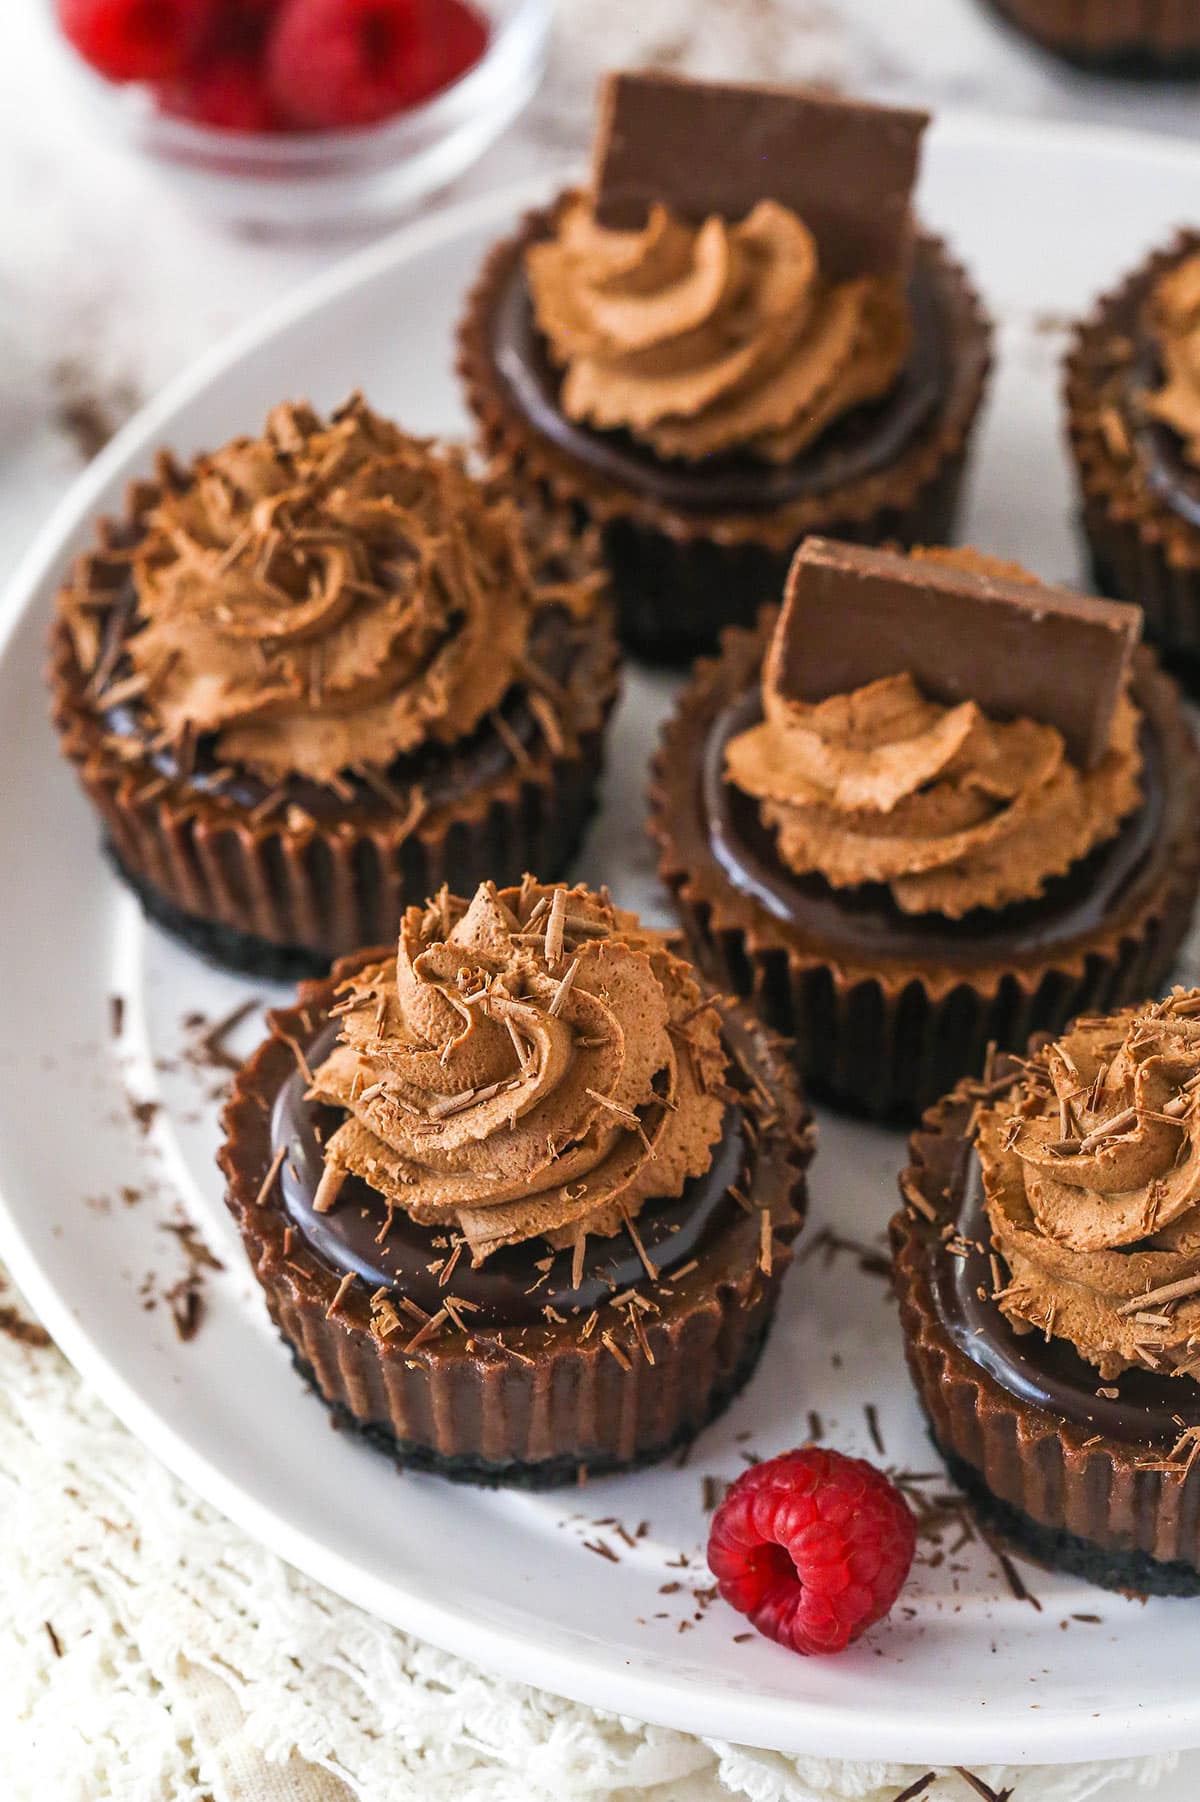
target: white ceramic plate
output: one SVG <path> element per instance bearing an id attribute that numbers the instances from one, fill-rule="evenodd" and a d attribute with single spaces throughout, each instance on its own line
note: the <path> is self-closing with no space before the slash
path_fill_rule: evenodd
<path id="1" fill-rule="evenodd" d="M 1071 1760 L 1200 1745 L 1196 1603 L 1136 1605 L 1039 1572 L 1025 1572 L 1034 1602 L 1016 1599 L 991 1554 L 953 1529 L 930 1541 L 891 1622 L 841 1658 L 803 1661 L 743 1632 L 744 1621 L 705 1597 L 703 1477 L 729 1478 L 752 1451 L 767 1455 L 807 1436 L 812 1409 L 828 1442 L 914 1472 L 937 1472 L 903 1370 L 898 1331 L 884 1282 L 823 1233 L 874 1247 L 893 1205 L 899 1137 L 825 1119 L 807 1245 L 817 1248 L 789 1279 L 773 1341 L 749 1392 L 699 1441 L 687 1465 L 539 1497 L 481 1493 L 407 1475 L 331 1430 L 275 1339 L 222 1208 L 213 1075 L 188 1060 L 188 1012 L 216 1019 L 265 987 L 216 974 L 146 925 L 99 858 L 95 825 L 58 758 L 46 720 L 39 668 L 54 582 L 97 511 L 111 507 L 161 439 L 185 453 L 251 427 L 285 394 L 333 404 L 355 386 L 419 431 L 464 425 L 451 374 L 451 322 L 483 250 L 537 194 L 525 188 L 423 223 L 319 283 L 186 376 L 126 430 L 70 495 L 18 575 L 3 614 L 0 690 L 6 757 L 0 800 L 3 1044 L 0 1090 L 0 1251 L 63 1349 L 137 1435 L 214 1504 L 315 1577 L 389 1620 L 505 1673 L 644 1719 L 778 1749 L 932 1762 Z M 967 535 L 1056 579 L 1078 575 L 1057 409 L 1059 322 L 1200 204 L 1200 154 L 1162 143 L 1027 127 L 943 122 L 931 135 L 922 211 L 950 234 L 1000 316 L 1000 367 L 979 456 Z M 634 675 L 613 738 L 606 806 L 580 867 L 634 905 L 661 910 L 639 824 L 645 763 L 670 683 Z M 207 1280 L 207 1316 L 191 1343 L 178 1341 L 162 1293 L 180 1271 L 181 1244 L 163 1225 L 186 1213 L 226 1266 Z M 124 1032 L 112 1036 L 109 996 L 124 996 Z M 248 1049 L 258 1029 L 249 1019 L 236 1042 Z M 160 1103 L 134 1119 L 129 1098 Z"/>

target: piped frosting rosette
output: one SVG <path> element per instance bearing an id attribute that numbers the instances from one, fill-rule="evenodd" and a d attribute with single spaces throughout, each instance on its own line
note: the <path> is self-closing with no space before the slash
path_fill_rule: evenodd
<path id="1" fill-rule="evenodd" d="M 404 915 L 396 960 L 367 967 L 352 979 L 338 1006 L 340 1040 L 315 1072 L 314 1095 L 348 1116 L 327 1141 L 319 1207 L 334 1208 L 344 1176 L 352 1172 L 421 1225 L 457 1227 L 477 1263 L 498 1248 L 541 1236 L 555 1247 L 578 1244 L 586 1234 L 613 1234 L 634 1220 L 648 1199 L 679 1196 L 686 1181 L 707 1171 L 724 1123 L 726 1061 L 717 1020 L 687 965 L 673 955 L 664 939 L 586 888 L 545 887 L 530 882 L 501 892 L 485 882 L 468 904 L 446 894 Z"/>
<path id="2" fill-rule="evenodd" d="M 884 883 L 902 912 L 958 918 L 977 907 L 994 908 L 1040 896 L 1046 884 L 1108 838 L 1139 802 L 1138 710 L 1125 694 L 1115 710 L 1108 749 L 1095 768 L 1084 772 L 1072 763 L 1058 729 L 1029 719 L 993 720 L 971 699 L 949 707 L 927 699 L 907 673 L 900 673 L 812 704 L 781 696 L 764 680 L 764 721 L 729 742 L 727 772 L 734 785 L 757 800 L 783 862 L 797 874 L 818 873 L 836 889 Z M 1026 572 L 970 552 L 921 553 L 972 570 L 1028 579 Z"/>
<path id="3" fill-rule="evenodd" d="M 274 782 L 291 775 L 336 785 L 341 772 L 383 768 L 428 741 L 452 743 L 472 733 L 518 677 L 539 608 L 554 601 L 576 608 L 587 604 L 587 582 L 558 582 L 532 568 L 515 504 L 471 477 L 460 454 L 407 435 L 354 398 L 325 422 L 305 405 L 275 408 L 260 439 L 237 439 L 164 487 L 134 554 L 137 619 L 125 643 L 134 674 L 123 686 L 154 719 L 166 744 L 214 734 L 218 758 Z M 90 624 L 65 601 L 76 638 Z"/>
<path id="4" fill-rule="evenodd" d="M 567 416 L 603 429 L 626 429 L 662 457 L 697 461 L 715 454 L 745 450 L 771 463 L 794 459 L 841 415 L 891 389 L 910 353 L 911 325 L 902 284 L 869 276 L 831 284 L 820 270 L 816 240 L 801 218 L 776 202 L 762 201 L 739 223 L 714 215 L 695 226 L 658 204 L 641 230 L 616 230 L 600 225 L 586 196 L 574 195 L 563 206 L 553 235 L 526 253 L 536 320 L 564 374 L 560 402 Z"/>
<path id="5" fill-rule="evenodd" d="M 1017 1331 L 1037 1330 L 1069 1341 L 1106 1381 L 1133 1367 L 1194 1376 L 1200 1374 L 1200 991 L 1177 989 L 1165 1000 L 1111 1017 L 1082 1019 L 1030 1063 L 1018 1092 L 981 1113 L 977 1138 L 993 1244 L 1011 1273 L 996 1298 Z"/>

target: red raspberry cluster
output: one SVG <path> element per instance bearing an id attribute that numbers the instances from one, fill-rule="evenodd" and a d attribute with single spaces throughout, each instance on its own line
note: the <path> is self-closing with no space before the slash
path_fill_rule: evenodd
<path id="1" fill-rule="evenodd" d="M 56 0 L 63 33 L 92 67 L 112 81 L 150 83 L 164 112 L 223 129 L 256 132 L 350 128 L 374 124 L 433 96 L 478 62 L 488 42 L 488 26 L 469 0 Z"/>

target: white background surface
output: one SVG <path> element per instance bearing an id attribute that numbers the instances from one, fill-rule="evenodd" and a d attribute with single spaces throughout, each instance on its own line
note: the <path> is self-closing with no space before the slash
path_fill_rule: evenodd
<path id="1" fill-rule="evenodd" d="M 8 1033 L 23 1055 L 0 1090 L 0 1198 L 8 1263 L 61 1344 L 133 1429 L 220 1508 L 321 1581 L 399 1625 L 505 1672 L 600 1706 L 748 1744 L 837 1756 L 852 1737 L 860 1757 L 954 1763 L 1075 1759 L 1178 1749 L 1200 1741 L 1200 1704 L 1192 1664 L 1194 1610 L 1169 1603 L 1133 1604 L 1039 1572 L 1028 1579 L 1040 1607 L 1014 1597 L 984 1546 L 927 1548 L 896 1615 L 867 1642 L 837 1660 L 799 1660 L 760 1639 L 733 1647 L 736 1618 L 704 1603 L 702 1475 L 731 1479 L 749 1453 L 766 1455 L 807 1436 L 810 1407 L 843 1450 L 872 1454 L 871 1404 L 882 1436 L 873 1453 L 903 1470 L 928 1470 L 932 1459 L 909 1387 L 887 1289 L 848 1252 L 807 1260 L 788 1285 L 763 1371 L 688 1463 L 539 1498 L 452 1489 L 429 1477 L 398 1480 L 386 1462 L 329 1431 L 274 1338 L 222 1205 L 215 1112 L 181 1053 L 189 1011 L 217 1018 L 263 986 L 214 974 L 149 927 L 101 864 L 87 812 L 55 754 L 36 681 L 46 612 L 63 558 L 165 440 L 185 455 L 257 421 L 298 371 L 322 408 L 356 383 L 417 430 L 456 430 L 462 415 L 451 373 L 451 322 L 484 251 L 537 195 L 526 190 L 429 223 L 323 286 L 317 300 L 190 379 L 141 417 L 72 496 L 10 600 L 25 609 L 0 659 L 0 711 L 13 734 L 0 840 L 24 851 L 0 871 L 0 910 L 21 953 L 3 960 Z M 1056 413 L 1057 319 L 1080 309 L 1120 262 L 1169 229 L 1200 178 L 1200 154 L 1038 128 L 958 124 L 939 126 L 928 149 L 920 209 L 966 258 L 1001 321 L 1001 354 L 965 536 L 1064 580 L 1077 572 Z M 581 868 L 654 917 L 661 911 L 638 821 L 649 747 L 667 684 L 631 675 L 599 821 Z M 165 1311 L 138 1305 L 162 1251 L 161 1208 L 104 1206 L 150 1154 L 163 1184 L 226 1261 L 199 1338 L 181 1345 Z M 893 1201 L 901 1139 L 830 1117 L 825 1121 L 809 1240 L 823 1227 L 877 1250 Z M 587 1552 L 609 1517 L 650 1530 L 612 1563 Z M 128 1094 L 160 1104 L 147 1142 L 129 1124 Z M 67 1046 L 45 980 L 53 967 L 55 995 L 70 995 L 77 1043 Z M 1106 233 L 1091 231 L 1085 205 L 1095 183 L 1106 192 Z M 116 1047 L 106 1027 L 111 994 L 125 996 L 125 1033 Z M 57 1130 L 66 1104 L 75 1130 Z"/>
<path id="2" fill-rule="evenodd" d="M 176 211 L 170 185 L 79 138 L 57 102 L 52 63 L 39 63 L 35 35 L 24 36 L 34 0 L 14 0 L 0 72 L 0 511 L 0 544 L 9 563 L 80 460 L 60 416 L 83 384 L 116 416 L 227 327 L 331 257 L 331 247 L 229 242 Z M 832 75 L 888 97 L 1058 115 L 1083 114 L 1187 130 L 1195 109 L 1190 92 L 1133 95 L 1125 88 L 1060 76 L 977 14 L 970 0 L 913 0 L 899 8 L 874 0 L 848 0 L 841 8 L 711 2 L 707 8 L 655 0 L 569 0 L 570 34 L 561 45 L 554 79 L 534 118 L 461 187 L 477 191 L 544 161 L 546 149 L 583 141 L 591 73 L 603 63 L 664 54 L 707 72 Z M 1010 267 L 991 283 L 1010 304 L 1006 349 L 1041 379 L 1028 387 L 1029 410 L 1000 412 L 988 452 L 1006 484 L 981 488 L 973 531 L 988 547 L 1018 555 L 1036 545 L 1044 574 L 1070 577 L 1073 552 L 1061 518 L 1061 497 L 1021 451 L 1028 431 L 1052 431 L 1054 339 L 1035 329 L 1030 289 L 1022 270 Z M 110 916 L 105 902 L 82 939 L 126 958 L 133 984 L 144 948 L 130 915 Z M 1122 245 L 1091 253 L 1113 271 L 1137 251 L 1135 222 L 1127 221 Z M 1095 189 L 1082 189 L 1073 208 L 1098 233 L 1112 226 L 1111 210 L 1096 218 Z M 983 183 L 974 227 L 984 249 L 996 200 Z M 1076 279 L 1058 267 L 1038 297 Z M 1071 260 L 1065 240 L 1046 245 L 1047 259 Z M 415 425 L 453 423 L 420 416 L 420 405 L 407 413 Z M 1130 1653 L 1126 1627 L 1120 1640 L 1122 1670 Z M 835 1171 L 836 1150 L 827 1145 L 826 1174 Z M 895 1162 L 890 1144 L 875 1165 Z"/>

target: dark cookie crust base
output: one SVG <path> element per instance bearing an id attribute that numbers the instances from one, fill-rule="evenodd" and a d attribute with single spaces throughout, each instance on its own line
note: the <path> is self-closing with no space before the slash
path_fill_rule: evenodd
<path id="1" fill-rule="evenodd" d="M 161 891 L 125 863 L 110 837 L 105 836 L 101 845 L 108 863 L 137 899 L 146 917 L 214 966 L 267 980 L 292 983 L 326 973 L 329 961 L 300 946 L 277 946 L 259 936 L 192 915 L 170 902 Z"/>
<path id="2" fill-rule="evenodd" d="M 663 1461 L 688 1446 L 731 1405 L 754 1374 L 767 1341 L 772 1322 L 769 1318 L 754 1338 L 748 1342 L 738 1367 L 726 1380 L 713 1389 L 705 1417 L 676 1429 L 662 1444 L 643 1449 L 627 1460 L 608 1452 L 574 1457 L 567 1455 L 533 1463 L 514 1461 L 496 1464 L 467 1454 L 443 1456 L 425 1445 L 401 1439 L 391 1429 L 379 1423 L 360 1421 L 345 1404 L 323 1395 L 314 1371 L 293 1346 L 289 1348 L 293 1367 L 329 1411 L 335 1427 L 349 1431 L 391 1459 L 400 1468 L 438 1475 L 451 1481 L 486 1488 L 502 1487 L 538 1491 L 577 1484 L 583 1476 L 594 1478 L 634 1471 Z"/>
<path id="3" fill-rule="evenodd" d="M 977 1519 L 1008 1547 L 1048 1570 L 1062 1571 L 1103 1588 L 1139 1596 L 1195 1597 L 1200 1594 L 1200 1571 L 1182 1561 L 1162 1562 L 1139 1550 L 1124 1552 L 1104 1548 L 1064 1528 L 1047 1526 L 992 1494 L 976 1468 L 943 1447 L 931 1429 L 931 1438 L 954 1483 L 968 1496 Z"/>

